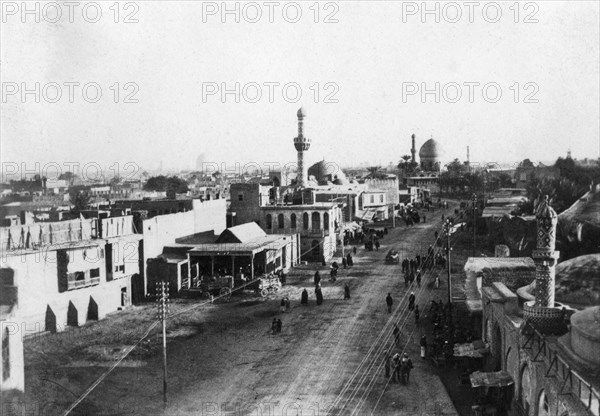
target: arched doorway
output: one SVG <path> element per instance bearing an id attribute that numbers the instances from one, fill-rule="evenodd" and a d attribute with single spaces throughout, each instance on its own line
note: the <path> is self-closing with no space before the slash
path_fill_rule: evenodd
<path id="1" fill-rule="evenodd" d="M 290 228 L 292 229 L 296 229 L 297 225 L 296 226 L 297 218 L 295 213 L 291 214 L 291 221 Z"/>
<path id="2" fill-rule="evenodd" d="M 540 416 L 550 416 L 550 412 L 548 398 L 543 388 L 540 392 L 538 400 L 538 406 L 537 415 Z"/>
<path id="3" fill-rule="evenodd" d="M 521 371 L 520 377 L 519 392 L 519 401 L 522 408 L 525 412 L 525 414 L 529 414 L 529 410 L 531 407 L 531 395 L 532 397 L 531 388 L 531 374 L 529 369 L 526 364 Z"/>
<path id="4" fill-rule="evenodd" d="M 304 230 L 308 230 L 309 228 L 309 214 L 305 212 L 302 217 L 303 224 L 303 228 Z"/>
<path id="5" fill-rule="evenodd" d="M 279 229 L 283 229 L 285 224 L 284 223 L 284 215 L 280 213 L 277 218 L 278 223 L 278 227 Z"/>
<path id="6" fill-rule="evenodd" d="M 271 214 L 267 214 L 266 217 L 266 228 L 270 230 L 271 228 L 272 230 L 272 218 Z"/>

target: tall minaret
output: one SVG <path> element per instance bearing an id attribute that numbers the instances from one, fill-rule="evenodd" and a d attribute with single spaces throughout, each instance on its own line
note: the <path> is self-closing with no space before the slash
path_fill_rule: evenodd
<path id="1" fill-rule="evenodd" d="M 535 280 L 534 301 L 524 302 L 524 318 L 543 333 L 556 333 L 564 330 L 564 319 L 561 305 L 555 304 L 555 267 L 560 253 L 555 251 L 557 215 L 550 205 L 547 195 L 536 208 L 537 232 L 537 241 L 536 248 L 532 253 L 532 258 L 535 264 Z"/>
<path id="2" fill-rule="evenodd" d="M 303 127 L 304 121 L 303 121 L 306 116 L 305 110 L 301 107 L 297 112 L 298 122 L 298 136 L 294 138 L 294 145 L 297 151 L 298 168 L 297 179 L 297 186 L 302 187 L 307 186 L 308 182 L 308 177 L 307 168 L 304 162 L 304 152 L 308 150 L 310 147 L 311 142 L 309 138 L 304 137 L 303 132 Z"/>
<path id="3" fill-rule="evenodd" d="M 559 252 L 555 251 L 557 215 L 550 205 L 547 194 L 544 200 L 540 203 L 536 213 L 537 225 L 537 246 L 532 255 L 536 268 L 535 277 L 536 281 L 535 296 L 535 307 L 551 308 L 555 306 L 555 267 Z"/>
<path id="4" fill-rule="evenodd" d="M 411 139 L 412 137 L 412 146 L 411 148 L 412 160 L 411 160 L 413 165 L 416 164 L 416 145 L 415 141 L 416 137 L 415 134 L 412 134 Z"/>

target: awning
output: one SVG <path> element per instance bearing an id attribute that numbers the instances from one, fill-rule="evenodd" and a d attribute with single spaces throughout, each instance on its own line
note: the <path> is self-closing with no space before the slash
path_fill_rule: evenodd
<path id="1" fill-rule="evenodd" d="M 501 387 L 508 386 L 514 384 L 512 377 L 507 371 L 489 372 L 483 372 L 477 371 L 470 374 L 470 379 L 472 387 L 479 387 L 483 386 L 490 387 Z"/>
<path id="2" fill-rule="evenodd" d="M 482 341 L 478 340 L 471 343 L 456 344 L 454 347 L 454 357 L 461 357 L 482 358 L 484 355 L 489 353 L 489 346 Z"/>

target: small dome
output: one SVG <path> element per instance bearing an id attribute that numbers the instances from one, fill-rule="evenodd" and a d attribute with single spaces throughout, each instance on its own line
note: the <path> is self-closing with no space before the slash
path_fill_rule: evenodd
<path id="1" fill-rule="evenodd" d="M 314 177 L 316 181 L 320 184 L 327 184 L 327 182 L 332 182 L 336 181 L 342 184 L 346 183 L 347 181 L 346 175 L 344 173 L 336 163 L 329 162 L 322 160 L 312 165 L 308 170 L 308 175 Z"/>
<path id="2" fill-rule="evenodd" d="M 306 111 L 302 106 L 297 112 L 297 117 L 299 118 L 303 118 L 307 116 Z"/>
<path id="3" fill-rule="evenodd" d="M 419 157 L 423 159 L 423 158 L 432 159 L 439 159 L 441 152 L 440 147 L 437 142 L 433 139 L 429 139 L 422 145 L 419 151 Z"/>

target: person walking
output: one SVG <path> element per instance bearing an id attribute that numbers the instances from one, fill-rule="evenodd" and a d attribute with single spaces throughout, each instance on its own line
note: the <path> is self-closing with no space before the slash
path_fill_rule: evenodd
<path id="1" fill-rule="evenodd" d="M 347 283 L 346 283 L 344 287 L 344 299 L 346 300 L 350 299 L 350 289 Z"/>
<path id="2" fill-rule="evenodd" d="M 343 269 L 346 269 L 347 267 L 347 261 L 345 257 L 342 257 L 342 263 Z"/>
<path id="3" fill-rule="evenodd" d="M 285 307 L 286 305 L 285 300 L 286 299 L 282 298 L 280 304 L 280 312 L 285 312 Z"/>
<path id="4" fill-rule="evenodd" d="M 321 279 L 321 277 L 318 270 L 315 272 L 314 279 L 314 284 L 316 288 L 320 283 Z"/>
<path id="5" fill-rule="evenodd" d="M 355 256 L 357 252 L 357 248 L 355 245 L 353 248 L 353 253 Z"/>
<path id="6" fill-rule="evenodd" d="M 321 287 L 322 286 L 318 285 L 315 290 L 316 297 L 316 301 L 317 305 L 321 305 L 323 302 L 323 297 Z"/>
<path id="7" fill-rule="evenodd" d="M 425 334 L 423 335 L 422 336 L 420 342 L 421 358 L 424 359 L 426 358 L 427 340 L 427 338 Z"/>
<path id="8" fill-rule="evenodd" d="M 401 366 L 404 367 L 406 376 L 406 381 L 407 385 L 409 383 L 410 373 L 413 367 L 412 360 L 409 358 L 407 353 L 405 353 L 404 356 L 401 361 Z"/>
<path id="9" fill-rule="evenodd" d="M 417 285 L 420 289 L 421 285 L 421 279 L 422 279 L 421 275 L 421 271 L 419 270 L 417 270 L 416 280 L 417 284 Z"/>
<path id="10" fill-rule="evenodd" d="M 434 283 L 434 285 L 435 289 L 439 289 L 440 283 L 440 281 L 439 276 L 436 276 Z"/>
<path id="11" fill-rule="evenodd" d="M 400 343 L 400 330 L 396 323 L 395 325 L 394 323 L 394 328 L 393 332 L 394 338 L 396 345 L 399 345 Z"/>
<path id="12" fill-rule="evenodd" d="M 416 297 L 415 298 L 414 292 L 411 292 L 410 296 L 409 297 L 409 310 L 413 310 L 415 305 L 415 301 Z"/>
<path id="13" fill-rule="evenodd" d="M 282 323 L 281 319 L 277 319 L 277 325 L 276 323 L 277 329 L 277 333 L 281 333 L 282 331 Z"/>
<path id="14" fill-rule="evenodd" d="M 290 301 L 289 297 L 286 296 L 284 299 L 285 301 L 285 308 L 286 312 L 290 310 L 291 304 L 290 306 Z"/>
<path id="15" fill-rule="evenodd" d="M 379 240 L 376 240 L 375 243 L 376 251 L 378 251 L 380 247 L 380 243 Z"/>
<path id="16" fill-rule="evenodd" d="M 272 324 L 271 326 L 272 334 L 275 334 L 277 331 L 277 322 L 276 318 L 273 318 Z"/>
<path id="17" fill-rule="evenodd" d="M 393 357 L 392 361 L 393 367 L 393 381 L 397 381 L 400 382 L 401 380 L 400 374 L 401 358 L 399 353 L 396 353 Z"/>
<path id="18" fill-rule="evenodd" d="M 306 289 L 305 287 L 301 295 L 301 305 L 307 305 L 308 303 L 308 293 Z"/>
<path id="19" fill-rule="evenodd" d="M 386 301 L 388 312 L 389 313 L 393 312 L 392 311 L 393 300 L 391 296 L 391 292 L 390 294 L 389 292 L 386 298 Z"/>

